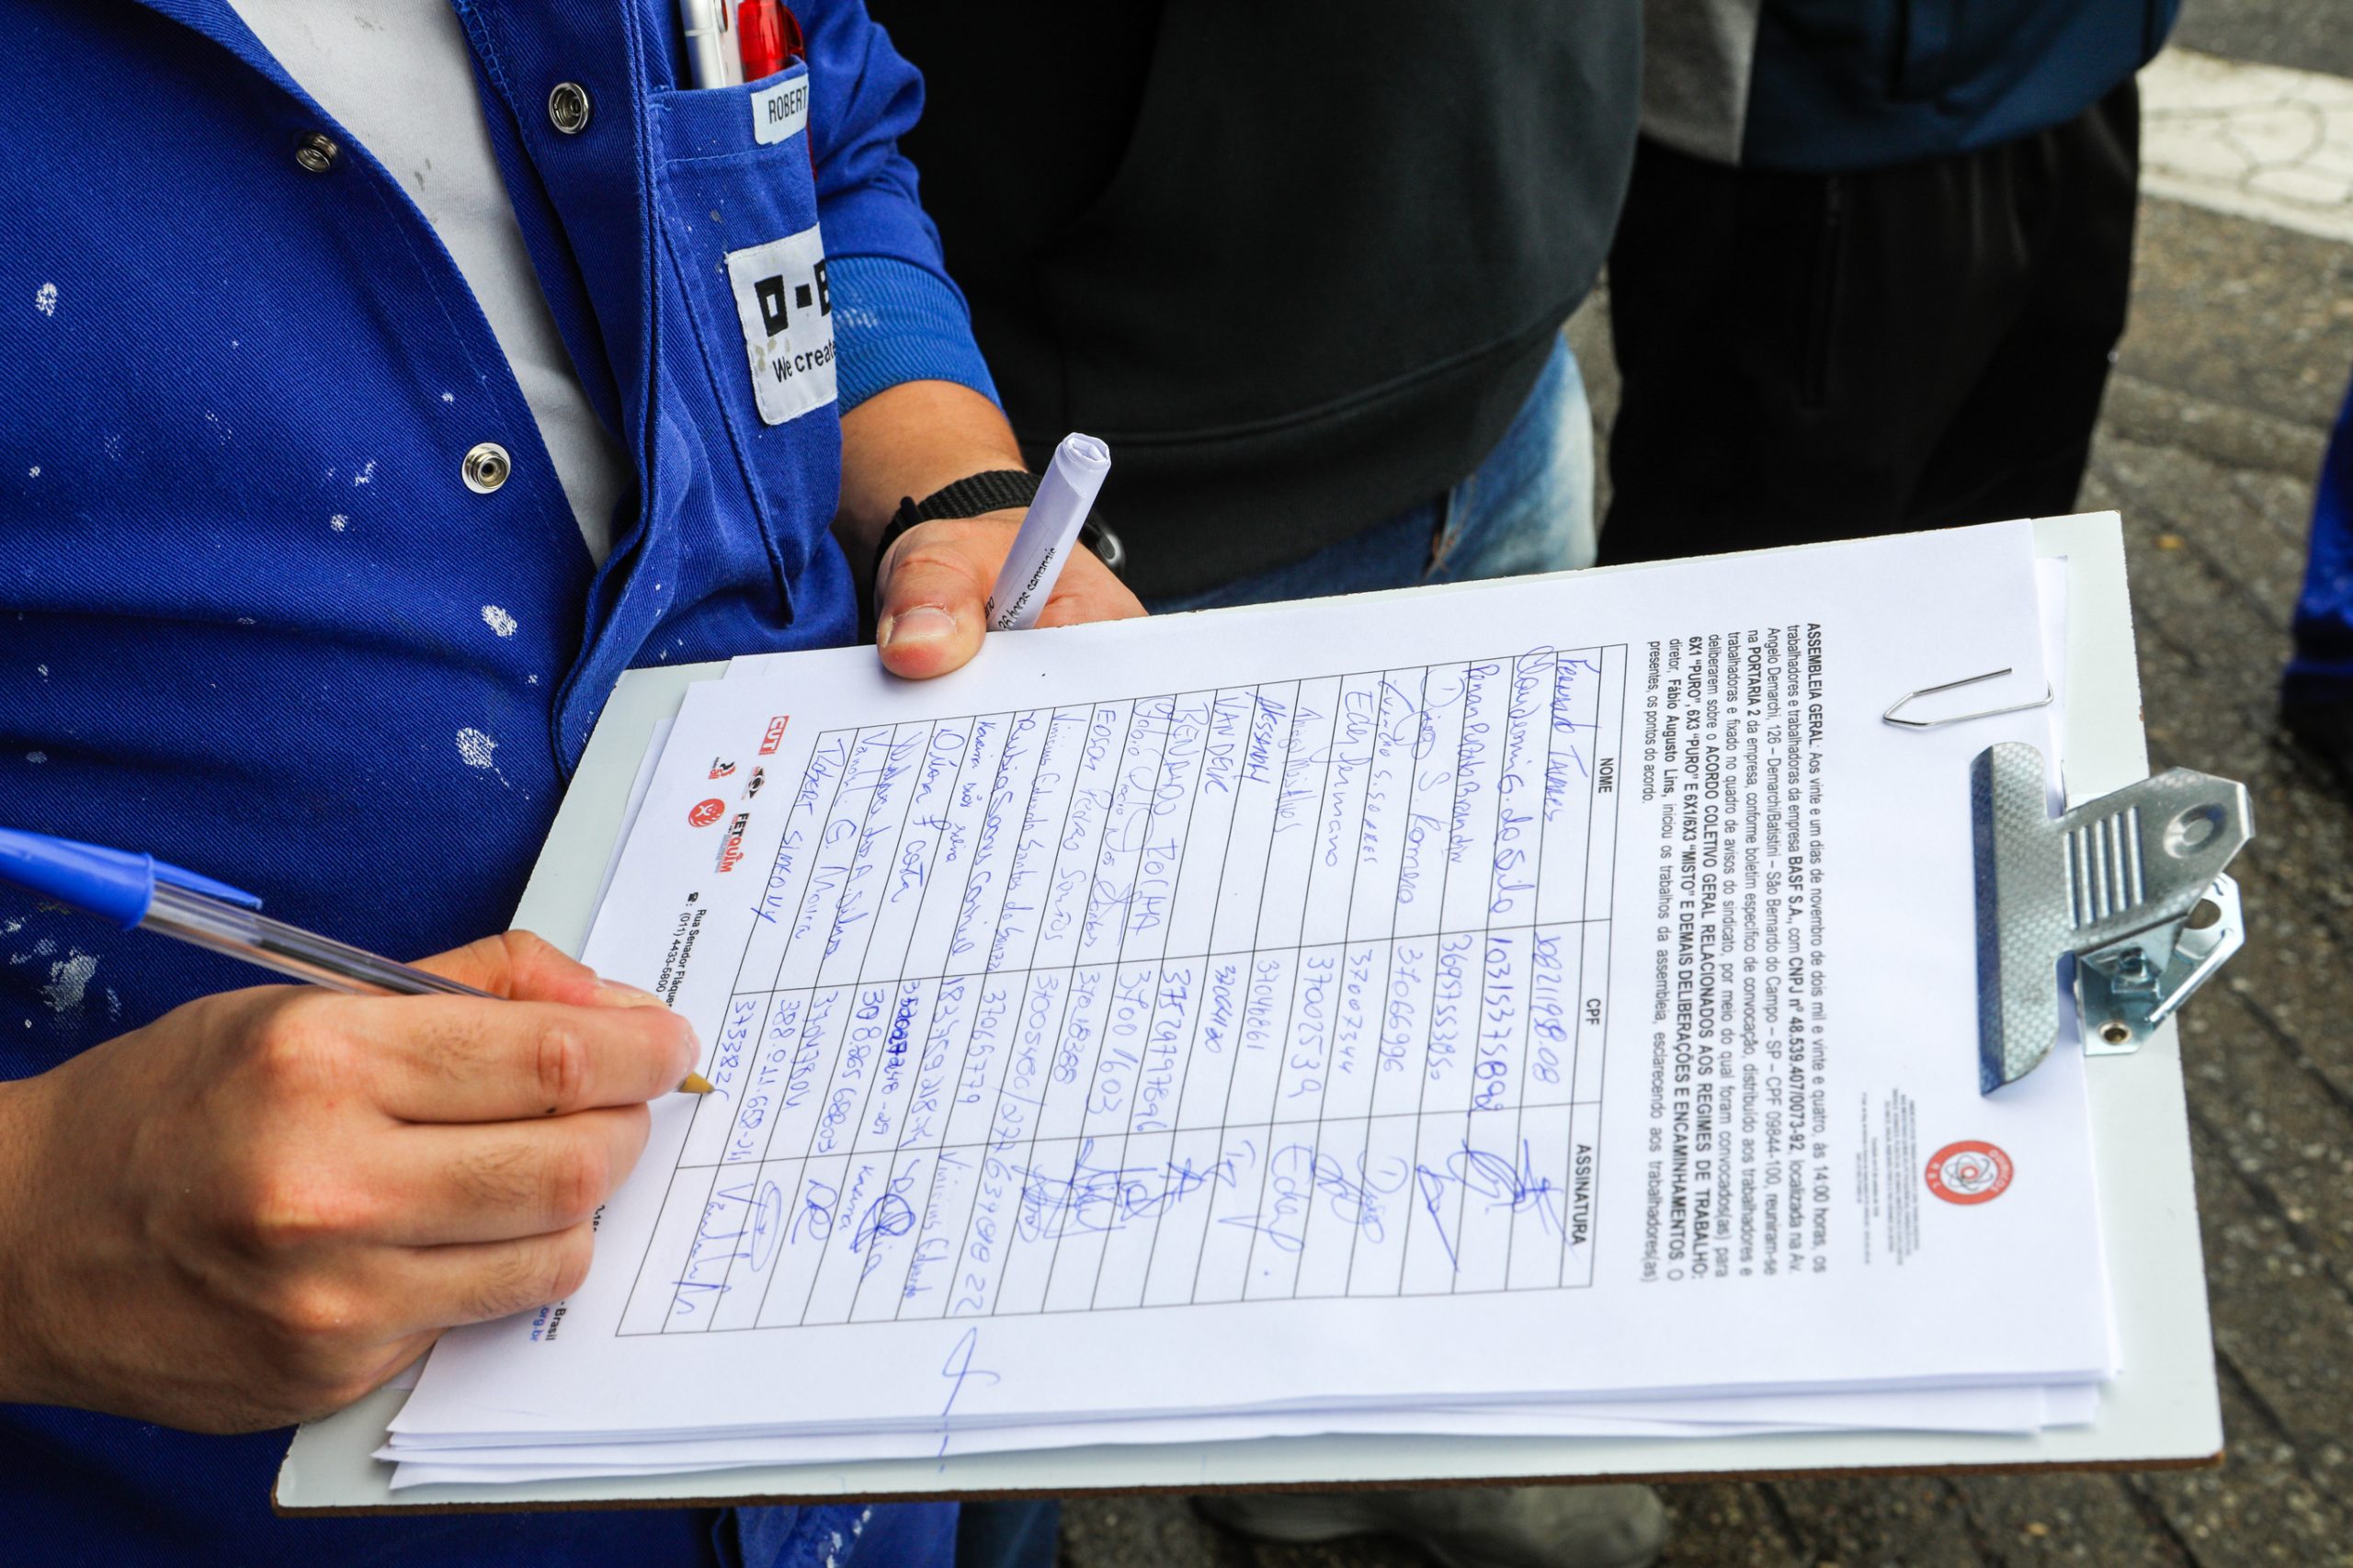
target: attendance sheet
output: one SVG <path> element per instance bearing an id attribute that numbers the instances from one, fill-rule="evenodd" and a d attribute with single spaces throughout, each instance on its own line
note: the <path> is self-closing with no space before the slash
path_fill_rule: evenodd
<path id="1" fill-rule="evenodd" d="M 1995 740 L 2047 741 L 2040 711 L 1914 733 L 1879 722 L 1905 692 L 1998 670 L 1949 711 L 2029 700 L 2045 690 L 2028 524 L 1631 570 L 1003 635 L 952 677 L 899 683 L 863 648 L 748 659 L 692 692 L 664 747 L 584 957 L 600 971 L 657 990 L 704 1031 L 712 1095 L 660 1101 L 640 1165 L 599 1216 L 596 1267 L 569 1301 L 446 1337 L 393 1429 L 493 1444 L 503 1435 L 948 1430 L 964 1423 L 2086 1380 L 2112 1370 L 2079 1055 L 2069 1050 L 1995 1096 L 1977 1093 L 1968 763 Z"/>

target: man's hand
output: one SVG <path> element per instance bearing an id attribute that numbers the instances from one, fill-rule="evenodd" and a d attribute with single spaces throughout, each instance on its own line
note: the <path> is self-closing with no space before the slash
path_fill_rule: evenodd
<path id="1" fill-rule="evenodd" d="M 884 666 L 904 678 L 926 678 L 952 671 L 972 658 L 983 637 L 983 607 L 1019 525 L 1021 513 L 1006 511 L 967 519 L 942 519 L 915 527 L 895 541 L 881 564 L 877 599 L 877 642 Z M 1137 597 L 1088 549 L 1074 545 L 1036 623 L 1040 628 L 1139 617 L 1146 613 Z"/>
<path id="2" fill-rule="evenodd" d="M 68 1404 L 212 1432 L 262 1429 L 341 1408 L 414 1360 L 444 1327 L 501 1316 L 562 1298 L 580 1286 L 590 1264 L 590 1217 L 636 1161 L 648 1133 L 647 1100 L 675 1088 L 699 1054 L 688 1025 L 647 994 L 608 984 L 528 933 L 476 942 L 424 966 L 515 1001 L 449 997 L 353 997 L 301 986 L 268 986 L 206 997 L 31 1079 L 0 1085 L 0 1400 Z"/>
<path id="3" fill-rule="evenodd" d="M 972 473 L 1024 467 L 1017 443 L 1003 415 L 982 394 L 949 382 L 914 381 L 870 396 L 843 417 L 843 494 L 835 530 L 861 584 L 881 532 L 903 496 L 919 500 Z M 911 529 L 896 541 L 876 573 L 877 640 L 884 665 L 902 677 L 925 678 L 958 669 L 977 653 L 984 630 L 983 607 L 1020 521 L 1019 512 L 1001 512 L 967 519 L 940 519 Z M 1144 615 L 1137 597 L 1086 549 L 1075 546 L 1037 623 L 1041 627 Z"/>

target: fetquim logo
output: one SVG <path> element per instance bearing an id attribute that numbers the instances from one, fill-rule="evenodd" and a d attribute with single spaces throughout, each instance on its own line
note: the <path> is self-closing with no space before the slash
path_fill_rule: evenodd
<path id="1" fill-rule="evenodd" d="M 724 873 L 731 871 L 743 858 L 743 840 L 748 825 L 749 812 L 740 812 L 733 819 L 716 862 L 718 872 Z"/>

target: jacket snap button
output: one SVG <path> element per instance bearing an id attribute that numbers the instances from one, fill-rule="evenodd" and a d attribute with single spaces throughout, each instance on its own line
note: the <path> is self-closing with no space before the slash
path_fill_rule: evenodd
<path id="1" fill-rule="evenodd" d="M 339 146 L 332 138 L 322 132 L 313 131 L 302 136 L 296 146 L 295 157 L 300 168 L 313 174 L 325 174 L 334 167 L 339 155 Z"/>
<path id="2" fill-rule="evenodd" d="M 576 135 L 587 127 L 592 112 L 591 100 L 585 87 L 574 82 L 562 82 L 551 90 L 548 102 L 550 118 L 555 129 L 564 135 Z"/>
<path id="3" fill-rule="evenodd" d="M 494 442 L 483 442 L 471 449 L 465 455 L 460 467 L 464 482 L 472 492 L 486 494 L 494 492 L 504 484 L 511 472 L 511 460 L 506 449 Z"/>

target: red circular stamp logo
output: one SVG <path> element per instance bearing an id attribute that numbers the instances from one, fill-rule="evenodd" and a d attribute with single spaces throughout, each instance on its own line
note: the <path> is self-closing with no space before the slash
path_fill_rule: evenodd
<path id="1" fill-rule="evenodd" d="M 1999 1196 L 2010 1185 L 2014 1172 L 2011 1158 L 1997 1146 L 1980 1141 L 1961 1141 L 1947 1145 L 1932 1155 L 1926 1171 L 1926 1182 L 1934 1194 L 1948 1202 L 1964 1205 L 1981 1204 Z"/>
<path id="2" fill-rule="evenodd" d="M 710 826 L 717 822 L 725 812 L 726 808 L 722 800 L 714 798 L 704 800 L 690 810 L 688 818 L 690 825 L 698 828 Z"/>

